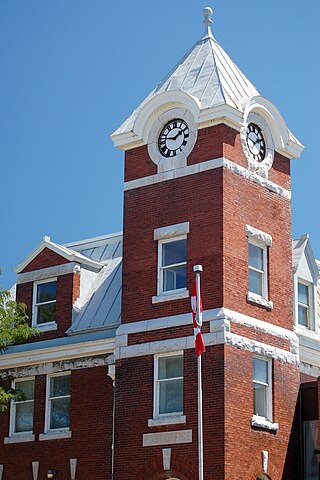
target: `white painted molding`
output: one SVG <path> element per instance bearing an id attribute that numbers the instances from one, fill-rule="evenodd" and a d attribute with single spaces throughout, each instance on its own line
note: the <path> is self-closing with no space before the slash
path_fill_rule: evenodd
<path id="1" fill-rule="evenodd" d="M 108 353 L 113 353 L 115 346 L 115 341 L 114 337 L 109 339 L 105 339 L 68 345 L 48 347 L 41 348 L 36 350 L 32 349 L 32 344 L 30 344 L 30 350 L 13 353 L 5 353 L 0 356 L 0 370 L 16 367 L 23 367 L 31 365 L 45 363 L 95 355 L 100 355 Z"/>
<path id="2" fill-rule="evenodd" d="M 72 436 L 72 432 L 70 431 L 62 431 L 60 432 L 51 432 L 39 434 L 39 441 L 44 441 L 51 440 L 62 439 L 71 438 Z"/>
<path id="3" fill-rule="evenodd" d="M 246 225 L 246 235 L 247 237 L 255 240 L 258 242 L 263 244 L 267 246 L 271 246 L 272 244 L 272 236 L 269 234 L 249 225 Z"/>
<path id="4" fill-rule="evenodd" d="M 22 443 L 25 442 L 31 442 L 35 441 L 35 435 L 33 434 L 13 434 L 12 436 L 8 437 L 4 437 L 4 444 Z"/>
<path id="5" fill-rule="evenodd" d="M 250 114 L 255 113 L 259 114 L 267 123 L 270 129 L 275 148 L 279 152 L 291 158 L 299 157 L 304 148 L 302 144 L 294 137 L 288 129 L 286 124 L 278 109 L 275 106 L 275 105 L 264 97 L 258 95 L 244 100 L 243 105 L 244 111 L 243 118 L 243 122 L 247 123 Z"/>
<path id="6" fill-rule="evenodd" d="M 273 309 L 273 302 L 264 298 L 260 295 L 257 294 L 253 292 L 248 291 L 247 294 L 247 300 L 253 303 L 255 303 L 268 309 L 271 310 Z"/>
<path id="7" fill-rule="evenodd" d="M 47 279 L 53 277 L 55 277 L 79 271 L 80 267 L 79 263 L 73 262 L 55 266 L 36 270 L 30 272 L 22 273 L 17 274 L 17 284 L 19 284 L 41 280 Z"/>
<path id="8" fill-rule="evenodd" d="M 278 432 L 277 431 L 279 430 L 279 425 L 278 423 L 274 423 L 269 421 L 263 417 L 257 416 L 259 415 L 254 415 L 251 420 L 251 423 L 252 427 L 256 427 L 265 429 Z"/>
<path id="9" fill-rule="evenodd" d="M 70 476 L 71 480 L 75 480 L 76 478 L 77 459 L 78 458 L 73 458 L 71 459 L 70 460 Z"/>
<path id="10" fill-rule="evenodd" d="M 182 424 L 186 423 L 186 416 L 184 415 L 181 415 L 177 416 L 163 417 L 152 419 L 148 419 L 148 426 L 150 427 L 166 425 L 178 424 Z"/>
<path id="11" fill-rule="evenodd" d="M 184 222 L 177 224 L 171 225 L 164 227 L 158 228 L 154 230 L 154 240 L 161 240 L 178 236 L 183 235 L 188 235 L 190 226 L 189 222 Z"/>
<path id="12" fill-rule="evenodd" d="M 39 461 L 33 461 L 32 464 L 32 470 L 33 476 L 33 480 L 38 480 L 39 468 Z"/>
<path id="13" fill-rule="evenodd" d="M 175 444 L 188 443 L 192 443 L 192 429 L 189 430 L 171 431 L 168 432 L 152 433 L 143 434 L 143 447 L 150 446 L 157 446 Z"/>
<path id="14" fill-rule="evenodd" d="M 11 378 L 15 379 L 29 377 L 33 377 L 37 375 L 46 375 L 74 370 L 90 368 L 100 366 L 108 366 L 110 364 L 114 363 L 114 355 L 108 354 L 92 357 L 71 358 L 73 359 L 62 360 L 55 362 L 45 363 L 41 363 L 34 365 L 19 367 L 15 367 L 0 371 L 0 378 Z"/>
<path id="15" fill-rule="evenodd" d="M 300 371 L 303 373 L 312 377 L 314 377 L 315 382 L 320 375 L 320 366 L 316 366 L 305 362 L 301 360 L 300 365 Z M 303 357 L 303 353 L 301 351 L 301 358 Z"/>
<path id="16" fill-rule="evenodd" d="M 200 173 L 204 171 L 211 170 L 218 168 L 223 167 L 232 172 L 269 190 L 286 199 L 291 200 L 291 191 L 286 189 L 263 177 L 241 166 L 226 158 L 222 157 L 204 162 L 179 168 L 165 172 L 125 182 L 124 187 L 125 191 L 159 183 L 165 181 L 171 180 L 185 176 Z"/>
<path id="17" fill-rule="evenodd" d="M 186 289 L 186 290 L 178 292 L 169 293 L 167 294 L 163 293 L 159 295 L 155 296 L 152 296 L 152 304 L 162 303 L 163 302 L 177 300 L 185 298 L 189 298 L 189 290 Z"/>
<path id="18" fill-rule="evenodd" d="M 248 327 L 253 328 L 268 334 L 294 342 L 298 345 L 298 337 L 295 332 L 272 324 L 223 307 L 203 311 L 203 322 L 214 321 L 214 325 L 216 325 L 219 331 L 225 320 L 229 321 L 228 325 L 230 326 L 230 322 L 234 322 Z M 119 325 L 116 333 L 117 337 L 143 332 L 147 332 L 188 325 L 192 325 L 192 316 L 190 312 L 185 314 L 163 317 L 141 321 L 124 324 Z M 122 346 L 128 345 L 123 342 Z M 225 325 L 222 330 L 226 330 Z"/>
<path id="19" fill-rule="evenodd" d="M 166 449 L 162 449 L 163 465 L 164 472 L 165 471 L 169 471 L 171 467 L 171 448 L 164 448 Z"/>

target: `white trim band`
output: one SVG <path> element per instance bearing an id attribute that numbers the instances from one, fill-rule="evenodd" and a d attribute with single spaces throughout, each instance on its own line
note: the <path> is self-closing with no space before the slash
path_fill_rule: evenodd
<path id="1" fill-rule="evenodd" d="M 224 157 L 221 157 L 216 159 L 210 160 L 196 164 L 183 167 L 157 174 L 129 181 L 124 183 L 124 191 L 130 190 L 178 178 L 189 175 L 200 173 L 205 171 L 223 167 L 230 171 L 255 183 L 266 188 L 284 198 L 290 200 L 291 198 L 291 191 L 243 167 Z"/>
<path id="2" fill-rule="evenodd" d="M 46 280 L 50 278 L 59 276 L 80 271 L 80 267 L 79 263 L 73 262 L 51 267 L 36 270 L 30 271 L 32 272 L 21 273 L 17 275 L 17 284 L 19 284 L 41 280 Z"/>

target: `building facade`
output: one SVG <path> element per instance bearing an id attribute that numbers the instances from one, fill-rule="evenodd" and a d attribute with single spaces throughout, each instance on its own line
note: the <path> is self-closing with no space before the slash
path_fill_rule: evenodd
<path id="1" fill-rule="evenodd" d="M 125 151 L 124 217 L 123 232 L 60 246 L 47 238 L 17 266 L 16 299 L 27 304 L 30 320 L 42 333 L 22 345 L 11 346 L 0 358 L 2 379 L 25 392 L 25 399 L 11 404 L 8 413 L 0 419 L 0 477 L 4 479 L 39 480 L 44 478 L 133 480 L 141 478 L 183 480 L 198 478 L 197 451 L 197 362 L 194 346 L 190 301 L 195 264 L 203 265 L 202 281 L 203 321 L 202 333 L 207 352 L 203 353 L 204 479 L 296 480 L 320 478 L 317 457 L 319 349 L 318 288 L 319 267 L 306 234 L 292 243 L 291 216 L 290 163 L 304 148 L 289 130 L 277 108 L 257 91 L 211 34 L 211 9 L 204 9 L 205 34 L 112 136 L 115 145 Z"/>

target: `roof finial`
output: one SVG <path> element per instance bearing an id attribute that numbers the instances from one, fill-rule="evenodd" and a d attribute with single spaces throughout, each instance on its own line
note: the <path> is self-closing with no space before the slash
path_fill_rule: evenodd
<path id="1" fill-rule="evenodd" d="M 205 30 L 203 38 L 208 37 L 212 37 L 211 27 L 212 21 L 211 19 L 213 12 L 212 8 L 208 7 L 205 7 L 203 11 L 204 18 L 203 22 L 205 25 Z"/>

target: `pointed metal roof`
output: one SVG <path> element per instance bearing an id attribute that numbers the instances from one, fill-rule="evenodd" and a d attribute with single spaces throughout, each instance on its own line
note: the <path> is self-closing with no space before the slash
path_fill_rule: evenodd
<path id="1" fill-rule="evenodd" d="M 212 11 L 208 6 L 204 10 L 205 34 L 190 50 L 150 94 L 145 99 L 126 121 L 116 130 L 112 136 L 128 132 L 133 130 L 135 120 L 141 110 L 147 102 L 157 95 L 163 92 L 174 91 L 182 91 L 198 99 L 202 110 L 223 105 L 227 105 L 236 109 L 242 111 L 242 101 L 260 94 L 254 86 L 246 77 L 219 44 L 212 34 L 210 27 Z"/>

